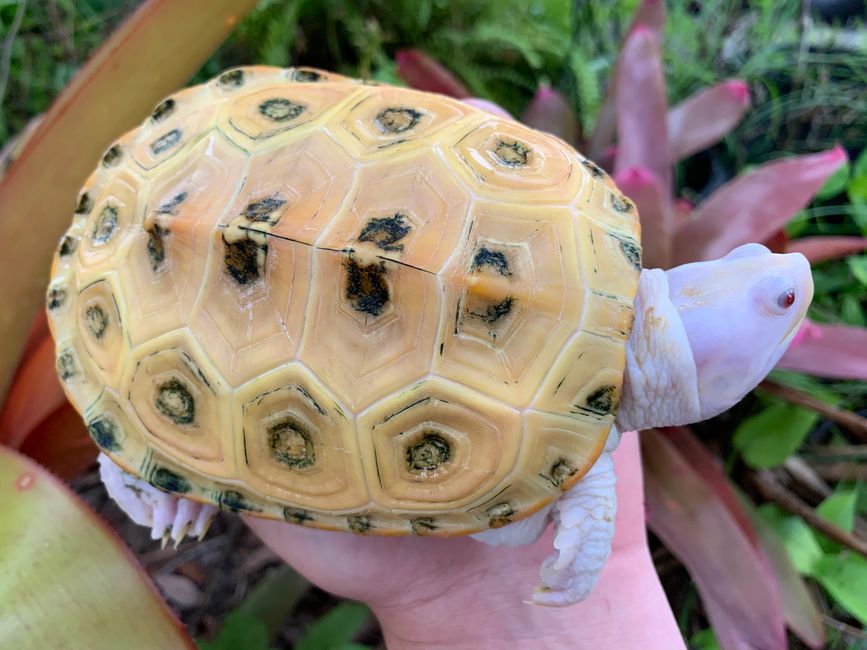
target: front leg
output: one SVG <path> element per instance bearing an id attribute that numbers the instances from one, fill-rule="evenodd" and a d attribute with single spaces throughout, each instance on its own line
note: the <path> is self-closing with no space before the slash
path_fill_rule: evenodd
<path id="1" fill-rule="evenodd" d="M 177 545 L 188 535 L 201 539 L 206 533 L 217 513 L 217 508 L 211 505 L 202 504 L 162 492 L 143 480 L 129 474 L 120 468 L 104 454 L 100 454 L 98 459 L 101 478 L 110 496 L 135 523 L 151 528 L 151 538 L 162 540 L 163 546 L 171 538 Z"/>
<path id="2" fill-rule="evenodd" d="M 550 513 L 555 525 L 554 551 L 542 564 L 540 571 L 541 580 L 532 597 L 532 603 L 548 606 L 567 606 L 582 600 L 592 591 L 601 570 L 610 555 L 614 533 L 616 502 L 614 464 L 610 451 L 604 451 L 588 472 L 575 486 L 556 501 Z"/>

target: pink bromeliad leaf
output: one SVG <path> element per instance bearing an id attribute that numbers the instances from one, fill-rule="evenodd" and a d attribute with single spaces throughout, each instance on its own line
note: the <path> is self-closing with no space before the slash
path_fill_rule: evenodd
<path id="1" fill-rule="evenodd" d="M 812 265 L 833 259 L 836 259 L 867 250 L 867 238 L 854 236 L 850 237 L 844 236 L 818 236 L 798 239 L 789 242 L 786 248 L 786 252 L 798 252 L 805 255 Z"/>
<path id="2" fill-rule="evenodd" d="M 729 80 L 701 90 L 669 110 L 667 120 L 669 141 L 673 161 L 679 161 L 718 142 L 740 121 L 750 105 L 750 93 L 746 83 L 739 80 Z"/>
<path id="3" fill-rule="evenodd" d="M 771 236 L 808 203 L 830 175 L 847 160 L 845 151 L 839 146 L 822 153 L 798 156 L 764 165 L 725 184 L 695 209 L 691 218 L 676 234 L 673 247 L 675 264 L 720 258 L 741 244 L 764 241 Z"/>
<path id="4" fill-rule="evenodd" d="M 821 377 L 867 381 L 867 329 L 861 327 L 846 325 L 829 325 L 817 324 L 809 320 L 804 323 L 787 351 L 776 367 L 802 372 Z"/>
<path id="5" fill-rule="evenodd" d="M 642 167 L 623 169 L 613 177 L 617 185 L 635 203 L 640 217 L 642 233 L 642 261 L 645 268 L 668 268 L 671 255 L 670 247 L 672 230 L 674 226 L 673 215 L 668 203 L 665 199 L 659 181 L 650 170 Z"/>
<path id="6" fill-rule="evenodd" d="M 598 112 L 594 130 L 587 145 L 587 150 L 589 157 L 601 164 L 605 153 L 614 143 L 617 131 L 616 84 L 610 83 L 605 97 Z M 636 10 L 628 32 L 630 34 L 638 28 L 645 28 L 655 35 L 661 41 L 665 18 L 664 4 L 662 0 L 642 0 Z M 611 79 L 616 78 L 620 61 L 615 66 Z"/>
<path id="7" fill-rule="evenodd" d="M 667 110 L 665 82 L 661 59 L 659 38 L 649 29 L 642 26 L 636 28 L 627 39 L 622 52 L 616 78 L 616 97 L 618 136 L 618 152 L 615 162 L 615 174 L 631 168 L 646 168 L 658 180 L 663 193 L 664 200 L 668 201 L 672 183 L 672 166 L 667 133 Z"/>
<path id="8" fill-rule="evenodd" d="M 652 430 L 642 432 L 642 441 L 648 521 L 652 530 L 685 565 L 696 584 L 721 647 L 725 650 L 752 648 L 779 650 L 786 648 L 784 617 L 778 588 L 762 550 L 755 545 L 755 534 L 746 534 L 745 527 L 752 529 L 746 516 L 732 497 L 720 493 L 720 487 L 728 483 L 715 461 L 696 464 L 695 444 L 682 449 L 679 435 L 674 438 L 667 432 Z M 741 513 L 736 518 L 733 508 Z"/>
<path id="9" fill-rule="evenodd" d="M 470 90 L 452 73 L 440 63 L 420 50 L 414 49 L 403 49 L 396 53 L 397 70 L 399 75 L 410 87 L 420 90 L 439 93 L 460 99 L 472 96 Z"/>
<path id="10" fill-rule="evenodd" d="M 55 365 L 55 349 L 53 340 L 46 330 L 38 342 L 32 343 L 32 348 L 17 371 L 6 400 L 0 409 L 0 443 L 17 449 L 30 456 L 62 478 L 71 479 L 95 461 L 98 452 L 86 430 L 81 418 L 67 400 L 59 382 Z"/>
<path id="11" fill-rule="evenodd" d="M 578 138 L 578 121 L 571 106 L 565 97 L 558 91 L 548 86 L 541 86 L 536 92 L 532 100 L 521 116 L 521 121 L 531 127 L 556 135 L 568 143 L 574 145 Z"/>

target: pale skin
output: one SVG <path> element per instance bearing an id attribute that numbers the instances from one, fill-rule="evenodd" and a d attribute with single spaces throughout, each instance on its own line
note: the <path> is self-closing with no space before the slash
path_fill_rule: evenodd
<path id="1" fill-rule="evenodd" d="M 627 345 L 623 392 L 615 428 L 627 431 L 694 422 L 714 416 L 736 403 L 772 369 L 795 335 L 812 297 L 812 281 L 808 261 L 799 254 L 777 255 L 757 244 L 748 244 L 719 260 L 685 265 L 668 271 L 643 270 L 635 302 L 635 323 Z M 618 442 L 614 428 L 605 450 L 586 476 L 555 502 L 552 508 L 521 522 L 472 536 L 494 547 L 488 548 L 471 540 L 360 540 L 340 533 L 315 533 L 284 524 L 252 524 L 276 550 L 318 582 L 315 568 L 357 566 L 361 573 L 382 560 L 389 566 L 365 579 L 357 574 L 353 582 L 382 591 L 389 583 L 384 576 L 397 576 L 408 603 L 435 604 L 436 596 L 462 587 L 477 595 L 484 580 L 494 580 L 490 615 L 496 618 L 501 609 L 526 601 L 539 605 L 562 606 L 582 601 L 590 595 L 603 567 L 625 562 L 640 574 L 654 575 L 648 562 L 637 563 L 636 536 L 623 546 L 627 555 L 615 553 L 616 561 L 607 561 L 613 548 L 617 551 L 614 520 L 618 502 L 612 455 Z M 202 535 L 215 512 L 212 506 L 204 506 L 158 492 L 140 480 L 123 473 L 109 461 L 103 462 L 101 471 L 110 493 L 137 522 L 152 526 L 155 538 L 181 538 L 187 533 Z M 377 590 L 366 599 L 379 611 L 398 611 L 398 604 L 389 605 L 388 594 Z M 635 517 L 635 506 L 641 503 L 640 489 L 635 488 L 617 518 Z M 638 462 L 625 460 L 628 469 L 618 471 L 621 482 L 639 475 Z M 535 592 L 527 593 L 529 566 L 534 566 L 540 577 Z M 406 573 L 419 573 L 418 591 L 409 588 Z M 553 547 L 555 551 L 540 563 L 538 549 Z M 362 597 L 335 584 L 333 590 L 351 597 Z M 553 520 L 553 540 L 547 535 L 537 539 Z M 621 526 L 642 528 L 643 517 Z M 318 553 L 297 551 L 312 543 Z M 406 563 L 404 572 L 395 572 L 397 561 Z M 333 543 L 333 551 L 321 556 L 322 549 Z M 444 582 L 448 589 L 437 592 L 436 585 Z M 327 572 L 320 582 L 329 589 Z M 358 552 L 374 554 L 363 561 Z M 441 561 L 447 561 L 450 570 L 444 571 Z M 454 569 L 455 562 L 466 570 Z"/>

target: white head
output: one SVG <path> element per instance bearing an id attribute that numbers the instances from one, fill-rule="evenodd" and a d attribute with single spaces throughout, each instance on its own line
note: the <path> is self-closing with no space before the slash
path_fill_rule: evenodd
<path id="1" fill-rule="evenodd" d="M 695 363 L 702 420 L 716 415 L 736 403 L 771 371 L 787 348 L 803 320 L 813 295 L 813 283 L 808 261 L 800 254 L 774 254 L 760 244 L 746 244 L 718 260 L 682 265 L 666 272 L 669 286 L 669 297 L 683 323 Z"/>

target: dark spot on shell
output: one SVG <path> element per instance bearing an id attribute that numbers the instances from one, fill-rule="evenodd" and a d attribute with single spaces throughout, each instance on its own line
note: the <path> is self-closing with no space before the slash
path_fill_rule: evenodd
<path id="1" fill-rule="evenodd" d="M 155 467 L 150 476 L 149 481 L 153 486 L 167 492 L 178 493 L 182 494 L 190 492 L 191 486 L 189 482 L 183 477 L 170 469 L 163 467 Z"/>
<path id="2" fill-rule="evenodd" d="M 148 235 L 147 246 L 147 250 L 152 269 L 154 272 L 158 271 L 165 261 L 165 244 L 164 240 L 170 231 L 161 227 L 157 224 L 153 224 L 151 228 L 146 231 Z"/>
<path id="3" fill-rule="evenodd" d="M 616 397 L 616 387 L 613 385 L 605 385 L 598 388 L 589 395 L 586 399 L 586 408 L 590 411 L 602 415 L 610 414 L 617 406 Z"/>
<path id="4" fill-rule="evenodd" d="M 503 252 L 499 251 L 495 251 L 485 247 L 481 247 L 476 253 L 473 259 L 471 270 L 476 271 L 483 270 L 487 268 L 491 269 L 500 275 L 506 277 L 511 276 L 508 260 Z"/>
<path id="5" fill-rule="evenodd" d="M 54 310 L 62 306 L 65 302 L 68 296 L 66 289 L 59 287 L 53 287 L 49 289 L 47 299 L 47 306 L 49 310 Z"/>
<path id="6" fill-rule="evenodd" d="M 527 145 L 516 140 L 508 141 L 500 140 L 493 149 L 496 158 L 503 164 L 510 167 L 519 167 L 527 165 L 531 151 Z"/>
<path id="7" fill-rule="evenodd" d="M 63 257 L 69 255 L 75 251 L 77 247 L 77 239 L 69 235 L 65 235 L 61 240 L 58 250 L 59 256 Z"/>
<path id="8" fill-rule="evenodd" d="M 582 163 L 591 173 L 594 177 L 603 177 L 606 175 L 605 171 L 592 161 L 588 159 L 583 159 Z"/>
<path id="9" fill-rule="evenodd" d="M 367 534 L 373 527 L 370 521 L 370 517 L 366 515 L 352 515 L 347 518 L 347 523 L 350 530 L 357 534 Z"/>
<path id="10" fill-rule="evenodd" d="M 612 207 L 619 212 L 631 212 L 634 208 L 634 204 L 623 195 L 616 193 L 612 193 L 611 197 Z"/>
<path id="11" fill-rule="evenodd" d="M 414 473 L 419 473 L 436 469 L 450 460 L 451 450 L 448 441 L 436 433 L 425 433 L 419 442 L 407 448 L 406 458 L 409 470 Z"/>
<path id="12" fill-rule="evenodd" d="M 303 525 L 315 519 L 308 511 L 300 508 L 285 507 L 283 510 L 283 517 L 285 521 L 296 524 Z"/>
<path id="13" fill-rule="evenodd" d="M 277 461 L 293 469 L 307 469 L 315 464 L 316 457 L 312 433 L 301 422 L 292 417 L 287 417 L 268 427 L 268 444 L 271 450 L 272 457 Z"/>
<path id="14" fill-rule="evenodd" d="M 176 107 L 176 103 L 174 99 L 168 97 L 155 107 L 151 115 L 152 121 L 159 122 L 166 118 L 173 113 Z"/>
<path id="15" fill-rule="evenodd" d="M 225 89 L 233 89 L 241 87 L 244 83 L 244 71 L 240 69 L 236 69 L 225 72 L 218 77 L 218 84 Z"/>
<path id="16" fill-rule="evenodd" d="M 95 304 L 90 306 L 85 310 L 84 319 L 84 323 L 87 330 L 95 340 L 99 340 L 104 336 L 109 324 L 109 317 L 101 305 Z"/>
<path id="17" fill-rule="evenodd" d="M 515 300 L 513 297 L 509 296 L 499 302 L 488 305 L 485 312 L 469 312 L 471 316 L 475 317 L 490 325 L 497 323 L 501 319 L 509 314 L 512 310 Z"/>
<path id="18" fill-rule="evenodd" d="M 109 452 L 117 452 L 121 450 L 121 446 L 118 440 L 119 435 L 118 428 L 113 419 L 105 415 L 101 415 L 90 421 L 87 426 L 88 432 L 97 445 L 102 449 Z"/>
<path id="19" fill-rule="evenodd" d="M 217 502 L 219 508 L 233 512 L 246 511 L 259 511 L 260 509 L 253 506 L 247 502 L 245 497 L 241 492 L 234 490 L 226 490 L 218 495 Z"/>
<path id="20" fill-rule="evenodd" d="M 223 234 L 225 270 L 238 284 L 245 285 L 251 284 L 260 278 L 268 248 L 266 244 L 262 244 L 249 237 L 244 237 L 232 242 L 228 242 Z"/>
<path id="21" fill-rule="evenodd" d="M 346 263 L 347 283 L 345 295 L 356 311 L 373 316 L 380 316 L 389 300 L 389 292 L 385 277 L 387 271 L 383 262 L 362 265 L 350 258 Z"/>
<path id="22" fill-rule="evenodd" d="M 178 129 L 173 129 L 152 142 L 150 146 L 152 152 L 156 155 L 161 154 L 175 146 L 181 139 L 183 133 Z"/>
<path id="23" fill-rule="evenodd" d="M 179 192 L 167 202 L 159 206 L 156 210 L 157 214 L 176 215 L 177 213 L 177 209 L 188 197 L 187 192 Z"/>
<path id="24" fill-rule="evenodd" d="M 412 108 L 400 107 L 393 107 L 382 110 L 375 118 L 375 123 L 381 131 L 393 134 L 398 134 L 413 129 L 418 123 L 424 114 Z"/>
<path id="25" fill-rule="evenodd" d="M 88 192 L 85 191 L 80 194 L 77 205 L 75 210 L 75 214 L 88 214 L 92 210 L 93 206 L 93 201 Z"/>
<path id="26" fill-rule="evenodd" d="M 293 80 L 299 82 L 316 82 L 322 80 L 322 75 L 318 71 L 310 69 L 298 69 L 294 71 Z"/>
<path id="27" fill-rule="evenodd" d="M 78 369 L 72 352 L 68 350 L 64 350 L 58 354 L 56 361 L 56 370 L 59 378 L 63 381 L 67 381 L 78 374 Z"/>
<path id="28" fill-rule="evenodd" d="M 119 144 L 115 144 L 106 151 L 102 159 L 102 164 L 107 167 L 113 166 L 120 162 L 123 156 L 123 150 Z"/>
<path id="29" fill-rule="evenodd" d="M 116 229 L 118 221 L 118 209 L 111 205 L 106 205 L 102 210 L 92 230 L 91 240 L 94 245 L 101 245 L 107 243 L 112 237 Z"/>
<path id="30" fill-rule="evenodd" d="M 512 522 L 511 518 L 517 513 L 513 506 L 507 502 L 502 502 L 487 509 L 485 513 L 488 518 L 488 523 L 491 528 L 499 528 Z"/>
<path id="31" fill-rule="evenodd" d="M 279 221 L 280 215 L 276 217 L 272 215 L 288 202 L 284 199 L 275 196 L 249 203 L 241 214 L 252 222 L 267 222 L 273 226 Z"/>
<path id="32" fill-rule="evenodd" d="M 431 517 L 418 517 L 410 520 L 410 524 L 413 534 L 421 536 L 428 535 L 439 528 L 435 523 L 435 519 Z"/>
<path id="33" fill-rule="evenodd" d="M 389 217 L 373 218 L 368 221 L 359 236 L 358 241 L 372 243 L 382 250 L 392 252 L 403 251 L 403 244 L 396 244 L 409 233 L 411 228 L 405 221 L 406 216 L 398 212 Z"/>
<path id="34" fill-rule="evenodd" d="M 176 424 L 181 425 L 187 425 L 193 423 L 195 418 L 195 401 L 187 386 L 175 377 L 158 385 L 155 397 L 155 406 L 159 412 Z"/>
<path id="35" fill-rule="evenodd" d="M 284 98 L 272 98 L 264 101 L 258 106 L 259 113 L 270 120 L 277 122 L 284 122 L 292 120 L 296 118 L 303 113 L 306 109 L 304 105 L 296 103 Z"/>
<path id="36" fill-rule="evenodd" d="M 634 241 L 627 239 L 617 238 L 619 243 L 620 250 L 632 266 L 638 270 L 641 270 L 641 248 Z"/>
<path id="37" fill-rule="evenodd" d="M 562 487 L 567 480 L 577 472 L 577 468 L 567 460 L 559 457 L 551 466 L 549 472 L 549 476 L 555 486 Z"/>

